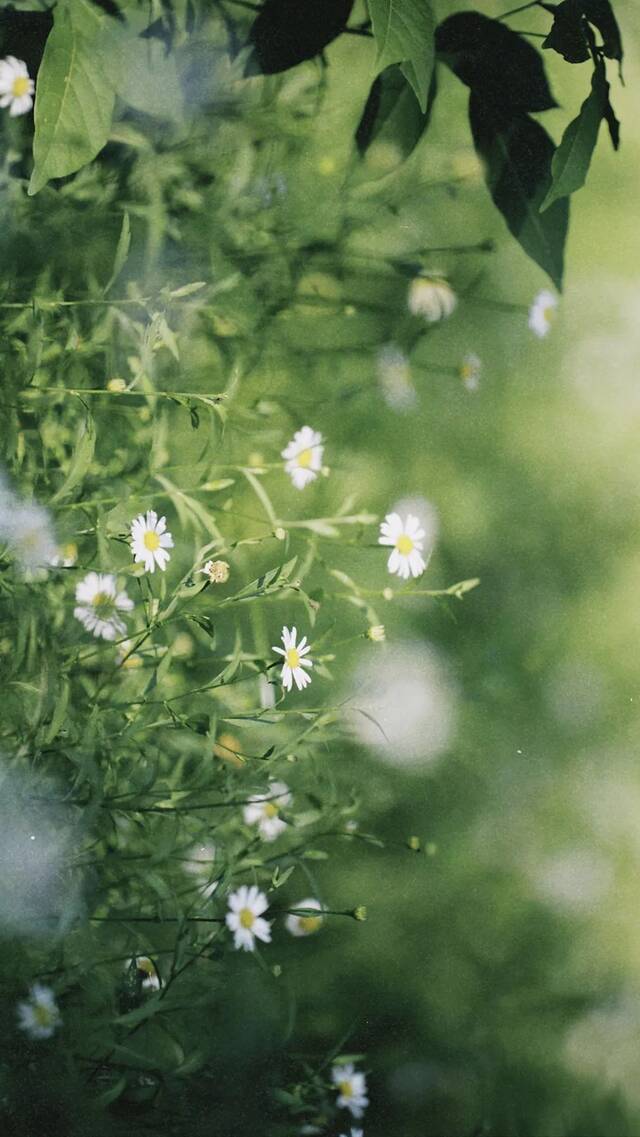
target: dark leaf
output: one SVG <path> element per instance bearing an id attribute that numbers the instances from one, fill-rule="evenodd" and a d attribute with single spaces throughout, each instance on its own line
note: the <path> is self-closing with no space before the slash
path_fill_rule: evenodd
<path id="1" fill-rule="evenodd" d="M 600 63 L 596 68 L 593 74 L 590 94 L 583 103 L 578 115 L 567 127 L 552 160 L 552 170 L 553 182 L 540 209 L 545 210 L 560 198 L 567 197 L 584 185 L 597 140 L 600 124 L 604 116 L 608 98 L 608 87 L 604 71 L 604 64 Z"/>
<path id="2" fill-rule="evenodd" d="M 580 0 L 583 11 L 587 19 L 600 33 L 603 43 L 603 51 L 606 57 L 622 62 L 623 54 L 621 35 L 611 4 L 610 0 Z"/>
<path id="3" fill-rule="evenodd" d="M 471 90 L 479 95 L 482 100 L 513 111 L 543 111 L 557 106 L 550 89 L 540 55 L 525 39 L 502 23 L 475 12 L 462 12 L 451 16 L 438 26 L 435 39 L 437 54 Z"/>
<path id="4" fill-rule="evenodd" d="M 284 71 L 305 60 L 314 58 L 344 30 L 352 9 L 354 0 L 288 0 L 266 0 L 250 31 L 249 40 L 254 50 L 247 66 L 247 74 L 272 74 Z"/>
<path id="5" fill-rule="evenodd" d="M 121 22 L 124 22 L 124 17 L 117 4 L 112 0 L 90 0 L 94 5 L 99 8 L 108 15 Z"/>
<path id="6" fill-rule="evenodd" d="M 564 248 L 568 226 L 569 204 L 566 198 L 556 201 L 541 215 L 540 206 L 547 194 L 552 180 L 551 169 L 554 147 L 552 140 L 536 121 L 525 115 L 508 116 L 472 91 L 469 110 L 472 133 L 477 152 L 483 161 L 486 181 L 495 205 L 502 214 L 511 232 L 528 255 L 546 271 L 558 288 L 562 286 Z"/>
<path id="7" fill-rule="evenodd" d="M 580 63 L 589 59 L 590 53 L 587 32 L 580 0 L 565 0 L 557 6 L 546 6 L 548 11 L 553 12 L 553 25 L 542 45 L 544 49 L 556 50 L 567 61 L 571 63 Z"/>
<path id="8" fill-rule="evenodd" d="M 432 73 L 426 112 L 421 111 L 411 87 L 399 67 L 391 66 L 379 75 L 373 83 L 364 111 L 356 132 L 356 143 L 360 153 L 364 154 L 372 142 L 387 141 L 398 147 L 405 158 L 412 152 L 428 125 L 437 91 L 436 71 Z"/>

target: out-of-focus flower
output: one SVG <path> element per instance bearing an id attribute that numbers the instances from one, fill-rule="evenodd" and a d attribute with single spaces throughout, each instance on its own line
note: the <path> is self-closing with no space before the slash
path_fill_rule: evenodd
<path id="1" fill-rule="evenodd" d="M 475 353 L 467 353 L 463 358 L 459 368 L 460 378 L 466 390 L 473 392 L 478 389 L 480 381 L 482 369 L 482 364 L 480 359 Z"/>
<path id="2" fill-rule="evenodd" d="M 385 629 L 384 625 L 375 625 L 369 627 L 366 633 L 366 637 L 373 642 L 380 643 L 385 641 L 386 637 Z"/>
<path id="3" fill-rule="evenodd" d="M 55 555 L 49 562 L 53 567 L 59 567 L 68 568 L 72 567 L 77 563 L 78 553 L 77 545 L 73 542 L 67 542 L 59 547 Z"/>
<path id="4" fill-rule="evenodd" d="M 160 989 L 162 985 L 160 976 L 156 966 L 151 958 L 146 956 L 136 956 L 132 961 L 125 963 L 125 970 L 129 970 L 131 963 L 134 963 L 137 971 L 141 974 L 141 986 L 144 991 L 156 991 Z"/>
<path id="5" fill-rule="evenodd" d="M 25 571 L 32 573 L 48 567 L 57 553 L 57 546 L 49 513 L 39 505 L 24 501 L 16 495 L 0 480 L 0 543 L 5 543 Z"/>
<path id="6" fill-rule="evenodd" d="M 449 282 L 441 276 L 421 274 L 412 280 L 409 287 L 407 301 L 409 310 L 412 315 L 423 317 L 427 323 L 436 323 L 451 316 L 457 305 L 457 297 Z"/>
<path id="7" fill-rule="evenodd" d="M 323 436 L 308 426 L 303 426 L 280 454 L 285 460 L 285 470 L 290 476 L 294 487 L 301 490 L 312 481 L 316 479 L 322 468 L 323 448 Z"/>
<path id="8" fill-rule="evenodd" d="M 238 738 L 229 732 L 222 732 L 216 739 L 212 749 L 215 756 L 236 767 L 242 767 L 245 763 L 241 756 L 242 750 L 242 744 Z"/>
<path id="9" fill-rule="evenodd" d="M 216 852 L 215 845 L 204 843 L 195 845 L 191 850 L 188 859 L 183 862 L 184 871 L 200 880 L 200 892 L 206 898 L 210 897 L 216 891 L 219 881 L 213 877 Z"/>
<path id="10" fill-rule="evenodd" d="M 250 887 L 242 886 L 228 897 L 229 910 L 226 916 L 227 927 L 234 933 L 234 948 L 252 952 L 255 948 L 255 938 L 267 944 L 271 941 L 271 925 L 262 917 L 268 908 L 267 896 L 255 885 Z"/>
<path id="11" fill-rule="evenodd" d="M 75 594 L 77 605 L 74 609 L 74 616 L 82 623 L 86 630 L 92 632 L 95 637 L 111 641 L 126 633 L 126 625 L 117 613 L 131 610 L 134 604 L 125 591 L 118 591 L 116 579 L 114 575 L 91 572 L 77 584 Z"/>
<path id="12" fill-rule="evenodd" d="M 156 564 L 163 572 L 171 556 L 166 550 L 174 546 L 172 535 L 166 530 L 166 519 L 163 515 L 159 519 L 154 510 L 148 510 L 145 517 L 142 513 L 131 524 L 131 546 L 134 556 L 135 563 L 143 563 L 146 572 L 154 573 Z"/>
<path id="13" fill-rule="evenodd" d="M 33 105 L 34 80 L 30 78 L 27 67 L 25 62 L 11 55 L 0 61 L 0 108 L 9 108 L 9 114 L 13 117 L 27 113 Z"/>
<path id="14" fill-rule="evenodd" d="M 291 913 L 286 918 L 285 925 L 290 934 L 296 937 L 302 937 L 312 935 L 319 931 L 323 923 L 323 919 L 322 915 L 315 916 L 311 915 L 298 915 Z M 314 898 L 310 898 L 301 901 L 291 906 L 300 909 L 312 909 L 322 912 L 322 906 L 318 900 Z"/>
<path id="15" fill-rule="evenodd" d="M 282 630 L 282 637 L 283 648 L 273 646 L 272 650 L 282 656 L 284 660 L 281 676 L 283 686 L 286 691 L 291 691 L 294 680 L 299 691 L 311 682 L 311 677 L 305 672 L 304 668 L 309 668 L 314 665 L 310 659 L 305 658 L 310 650 L 306 636 L 297 644 L 297 630 L 295 626 L 290 629 L 284 626 Z"/>
<path id="16" fill-rule="evenodd" d="M 140 668 L 143 664 L 143 659 L 140 654 L 132 650 L 135 645 L 135 640 L 127 639 L 118 645 L 117 653 L 118 661 L 118 665 L 122 668 L 128 670 L 134 670 Z"/>
<path id="17" fill-rule="evenodd" d="M 61 1018 L 52 989 L 35 982 L 30 988 L 28 1000 L 18 1004 L 17 1008 L 19 1027 L 28 1034 L 31 1038 L 40 1040 L 50 1038 L 61 1024 Z"/>
<path id="18" fill-rule="evenodd" d="M 425 533 L 418 518 L 410 513 L 403 522 L 399 514 L 394 512 L 386 516 L 380 526 L 379 545 L 394 546 L 387 563 L 388 572 L 399 575 L 402 579 L 416 578 L 420 576 L 426 568 L 426 563 L 421 555 Z"/>
<path id="19" fill-rule="evenodd" d="M 345 1134 L 342 1134 L 341 1137 L 363 1137 L 363 1129 L 356 1129 L 352 1127 L 350 1131 L 349 1135 Z"/>
<path id="20" fill-rule="evenodd" d="M 210 583 L 215 584 L 225 583 L 229 579 L 230 571 L 230 566 L 226 561 L 220 560 L 208 560 L 202 569 L 198 570 L 199 573 L 206 575 Z"/>
<path id="21" fill-rule="evenodd" d="M 106 385 L 107 390 L 112 393 L 122 393 L 126 391 L 127 385 L 124 379 L 119 377 L 114 377 L 109 379 Z"/>
<path id="22" fill-rule="evenodd" d="M 376 359 L 376 369 L 379 383 L 385 401 L 390 408 L 399 412 L 406 412 L 416 405 L 417 399 L 417 393 L 411 379 L 411 370 L 408 358 L 400 348 L 393 344 L 387 344 L 379 349 Z"/>
<path id="23" fill-rule="evenodd" d="M 361 1072 L 356 1071 L 353 1063 L 342 1066 L 334 1066 L 331 1071 L 331 1078 L 338 1092 L 337 1103 L 339 1108 L 348 1109 L 356 1119 L 361 1118 L 369 1102 L 366 1090 L 366 1076 Z"/>
<path id="24" fill-rule="evenodd" d="M 247 825 L 257 825 L 260 836 L 266 841 L 273 841 L 287 828 L 287 824 L 280 815 L 281 808 L 290 804 L 292 800 L 292 796 L 287 785 L 279 781 L 272 781 L 269 786 L 268 794 L 254 796 L 244 808 L 244 820 Z"/>
<path id="25" fill-rule="evenodd" d="M 530 329 L 539 338 L 544 338 L 548 333 L 555 317 L 558 306 L 558 301 L 556 296 L 548 290 L 542 290 L 536 296 L 529 310 L 528 325 Z"/>

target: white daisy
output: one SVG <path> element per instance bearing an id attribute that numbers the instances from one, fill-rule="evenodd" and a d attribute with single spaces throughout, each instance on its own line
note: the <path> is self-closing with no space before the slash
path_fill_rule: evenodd
<path id="1" fill-rule="evenodd" d="M 55 1000 L 54 993 L 50 988 L 35 982 L 30 988 L 28 1001 L 19 1003 L 17 1009 L 20 1029 L 24 1030 L 32 1039 L 45 1039 L 51 1037 L 61 1024 L 61 1016 Z"/>
<path id="2" fill-rule="evenodd" d="M 14 117 L 27 113 L 31 108 L 33 104 L 34 81 L 29 76 L 26 63 L 10 55 L 0 61 L 0 108 L 9 107 L 10 116 Z"/>
<path id="3" fill-rule="evenodd" d="M 50 565 L 57 552 L 57 546 L 49 513 L 37 504 L 26 502 L 19 498 L 5 484 L 0 484 L 0 543 L 8 544 L 9 550 L 27 572 L 35 572 Z"/>
<path id="4" fill-rule="evenodd" d="M 389 407 L 398 412 L 406 412 L 416 405 L 417 399 L 417 393 L 412 381 L 410 364 L 408 358 L 400 348 L 393 344 L 385 344 L 379 349 L 376 359 L 376 370 L 383 397 Z"/>
<path id="5" fill-rule="evenodd" d="M 302 490 L 306 485 L 315 480 L 322 467 L 323 449 L 323 436 L 308 426 L 303 426 L 294 436 L 285 449 L 280 454 L 285 460 L 285 472 L 289 474 L 295 488 Z"/>
<path id="6" fill-rule="evenodd" d="M 230 571 L 230 567 L 227 562 L 220 560 L 208 560 L 202 568 L 197 571 L 200 573 L 206 575 L 210 583 L 215 584 L 225 583 L 229 579 Z"/>
<path id="7" fill-rule="evenodd" d="M 482 364 L 480 359 L 475 353 L 467 353 L 463 358 L 459 368 L 459 374 L 463 384 L 467 391 L 472 392 L 476 391 L 479 386 L 482 369 Z"/>
<path id="8" fill-rule="evenodd" d="M 558 307 L 558 299 L 553 293 L 547 290 L 542 290 L 535 297 L 529 311 L 528 324 L 529 328 L 539 338 L 544 338 L 550 330 Z"/>
<path id="9" fill-rule="evenodd" d="M 267 920 L 263 919 L 262 914 L 268 909 L 268 902 L 264 893 L 259 890 L 255 884 L 250 887 L 242 886 L 228 897 L 229 910 L 226 916 L 226 923 L 228 927 L 234 934 L 234 948 L 253 952 L 256 938 L 267 944 L 271 941 L 271 926 Z"/>
<path id="10" fill-rule="evenodd" d="M 287 827 L 287 823 L 281 819 L 280 812 L 281 808 L 291 803 L 292 797 L 285 783 L 277 781 L 271 781 L 268 794 L 252 796 L 249 804 L 244 807 L 244 820 L 247 825 L 257 825 L 259 833 L 263 840 L 270 842 L 276 839 Z"/>
<path id="11" fill-rule="evenodd" d="M 406 579 L 418 577 L 425 571 L 426 563 L 422 556 L 425 533 L 418 518 L 409 513 L 404 522 L 398 513 L 387 514 L 380 526 L 379 545 L 394 546 L 387 563 L 388 571 Z"/>
<path id="12" fill-rule="evenodd" d="M 333 1066 L 331 1073 L 332 1080 L 338 1091 L 337 1103 L 338 1107 L 348 1109 L 356 1119 L 360 1119 L 369 1102 L 366 1092 L 366 1078 L 364 1074 L 356 1071 L 353 1063 L 343 1066 Z"/>
<path id="13" fill-rule="evenodd" d="M 296 626 L 289 630 L 285 625 L 282 630 L 282 641 L 284 648 L 272 647 L 273 651 L 284 657 L 284 661 L 281 676 L 283 687 L 290 692 L 294 680 L 299 691 L 311 682 L 311 678 L 303 669 L 313 667 L 313 662 L 305 657 L 310 650 L 306 636 L 296 645 L 297 631 Z"/>
<path id="14" fill-rule="evenodd" d="M 135 968 L 141 975 L 141 986 L 144 991 L 156 991 L 161 988 L 162 982 L 156 966 L 150 957 L 144 956 L 138 956 L 125 964 L 125 971 L 129 971 L 132 963 L 135 964 Z"/>
<path id="15" fill-rule="evenodd" d="M 407 300 L 408 308 L 412 315 L 423 317 L 427 323 L 436 323 L 450 316 L 457 306 L 457 296 L 448 281 L 441 276 L 421 274 L 413 279 L 409 286 Z"/>
<path id="16" fill-rule="evenodd" d="M 296 937 L 302 937 L 311 935 L 317 932 L 320 928 L 323 922 L 322 915 L 315 916 L 311 915 L 298 915 L 291 913 L 286 918 L 285 925 L 290 934 Z M 318 900 L 314 898 L 307 898 L 291 906 L 298 909 L 312 909 L 321 912 L 323 907 Z"/>
<path id="17" fill-rule="evenodd" d="M 91 631 L 95 637 L 112 641 L 126 632 L 126 625 L 117 613 L 133 609 L 133 602 L 127 595 L 125 591 L 119 592 L 116 579 L 114 575 L 91 572 L 76 586 L 75 598 L 78 603 L 74 610 L 74 615 L 84 626 L 87 631 Z"/>
<path id="18" fill-rule="evenodd" d="M 147 510 L 146 517 L 142 514 L 135 518 L 131 525 L 131 547 L 134 554 L 134 563 L 144 563 L 145 571 L 154 573 L 156 564 L 163 572 L 171 556 L 166 550 L 173 547 L 174 543 L 171 534 L 166 531 L 166 518 L 163 516 L 159 518 L 154 510 Z"/>
<path id="19" fill-rule="evenodd" d="M 212 879 L 214 872 L 214 865 L 216 854 L 215 846 L 211 844 L 198 844 L 192 848 L 188 859 L 184 862 L 183 867 L 186 872 L 196 877 L 201 881 L 200 892 L 206 898 L 210 897 L 216 890 L 219 883 L 217 879 Z"/>

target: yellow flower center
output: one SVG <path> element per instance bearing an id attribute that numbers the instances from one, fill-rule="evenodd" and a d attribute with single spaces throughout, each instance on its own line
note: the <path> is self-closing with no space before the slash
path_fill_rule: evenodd
<path id="1" fill-rule="evenodd" d="M 19 76 L 14 79 L 12 87 L 12 94 L 17 98 L 23 97 L 29 93 L 29 77 Z"/>
<path id="2" fill-rule="evenodd" d="M 344 1081 L 339 1083 L 338 1088 L 342 1097 L 348 1098 L 352 1096 L 353 1091 L 352 1085 L 350 1081 Z"/>
<path id="3" fill-rule="evenodd" d="M 543 309 L 543 316 L 544 320 L 548 323 L 552 323 L 555 317 L 556 309 L 554 305 L 549 305 Z"/>
<path id="4" fill-rule="evenodd" d="M 401 534 L 396 543 L 396 550 L 403 556 L 408 556 L 412 551 L 414 547 L 414 541 L 406 534 Z"/>
<path id="5" fill-rule="evenodd" d="M 144 535 L 143 543 L 148 550 L 154 552 L 160 547 L 160 538 L 158 534 L 155 530 L 147 530 Z"/>
<path id="6" fill-rule="evenodd" d="M 151 977 L 155 977 L 155 967 L 152 961 L 147 957 L 138 957 L 136 964 L 137 970 L 142 972 Z"/>
<path id="7" fill-rule="evenodd" d="M 463 363 L 460 368 L 461 378 L 465 381 L 473 378 L 474 370 L 472 365 L 468 363 Z"/>
<path id="8" fill-rule="evenodd" d="M 248 908 L 242 908 L 239 913 L 239 922 L 241 926 L 246 929 L 251 929 L 254 923 L 255 919 L 254 913 Z"/>
<path id="9" fill-rule="evenodd" d="M 286 651 L 285 658 L 286 664 L 293 670 L 300 666 L 300 656 L 298 650 L 292 646 Z"/>
<path id="10" fill-rule="evenodd" d="M 300 452 L 297 459 L 298 465 L 301 468 L 309 468 L 311 465 L 313 454 L 311 447 Z"/>
<path id="11" fill-rule="evenodd" d="M 264 806 L 264 816 L 270 819 L 278 816 L 279 812 L 279 808 L 275 803 L 271 802 L 267 802 Z"/>
<path id="12" fill-rule="evenodd" d="M 92 600 L 92 604 L 95 609 L 98 616 L 105 617 L 110 615 L 113 611 L 113 597 L 105 592 L 98 591 L 94 596 Z"/>
<path id="13" fill-rule="evenodd" d="M 55 1013 L 47 1006 L 40 1004 L 34 1004 L 33 1009 L 34 1017 L 38 1025 L 42 1027 L 48 1027 L 53 1021 L 55 1017 Z"/>
<path id="14" fill-rule="evenodd" d="M 301 930 L 308 934 L 316 932 L 319 928 L 322 922 L 322 918 L 319 916 L 315 917 L 311 916 L 304 916 L 299 918 L 299 922 Z"/>

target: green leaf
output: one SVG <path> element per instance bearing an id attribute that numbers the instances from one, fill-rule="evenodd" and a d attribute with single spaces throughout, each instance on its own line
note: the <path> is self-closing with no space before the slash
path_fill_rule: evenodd
<path id="1" fill-rule="evenodd" d="M 70 464 L 64 481 L 62 485 L 51 499 L 51 504 L 55 504 L 72 491 L 83 479 L 93 458 L 96 441 L 95 425 L 91 414 L 88 415 L 79 428 Z"/>
<path id="2" fill-rule="evenodd" d="M 376 73 L 380 72 L 396 62 L 402 65 L 401 69 L 414 91 L 424 115 L 426 110 L 435 57 L 434 37 L 435 21 L 429 0 L 367 0 L 378 51 L 376 61 Z"/>
<path id="3" fill-rule="evenodd" d="M 553 178 L 552 184 L 541 206 L 541 211 L 547 210 L 557 199 L 569 196 L 584 185 L 608 99 L 607 90 L 608 86 L 604 73 L 604 67 L 601 63 L 595 70 L 593 74 L 590 94 L 584 102 L 578 115 L 567 127 L 558 148 L 553 156 L 551 169 Z"/>
<path id="4" fill-rule="evenodd" d="M 511 232 L 527 254 L 548 274 L 557 287 L 561 290 L 564 264 L 564 252 L 569 216 L 569 204 L 566 198 L 558 199 L 541 215 L 540 206 L 547 194 L 552 181 L 551 164 L 555 149 L 552 140 L 538 123 L 526 115 L 511 116 L 500 112 L 497 107 L 472 92 L 469 107 L 470 121 L 475 147 L 483 162 L 486 182 L 495 205 L 502 214 Z"/>
<path id="5" fill-rule="evenodd" d="M 116 250 L 112 272 L 109 280 L 104 289 L 104 295 L 106 295 L 120 274 L 126 262 L 130 248 L 131 240 L 131 232 L 129 214 L 126 209 L 124 212 L 121 230 Z"/>
<path id="6" fill-rule="evenodd" d="M 114 104 L 113 88 L 95 46 L 94 39 L 100 27 L 99 20 L 95 20 L 95 34 L 91 34 L 92 24 L 86 17 L 84 0 L 78 0 L 72 8 L 59 3 L 54 10 L 54 28 L 48 38 L 38 77 L 35 106 L 34 167 L 28 191 L 31 196 L 36 193 L 52 178 L 59 178 L 73 173 L 96 156 L 108 141 Z"/>
<path id="7" fill-rule="evenodd" d="M 436 71 L 433 69 L 426 113 L 421 111 L 410 85 L 399 67 L 391 66 L 375 79 L 356 133 L 356 143 L 362 155 L 373 142 L 387 142 L 398 148 L 403 157 L 407 157 L 413 150 L 422 136 L 429 122 L 437 90 Z"/>

